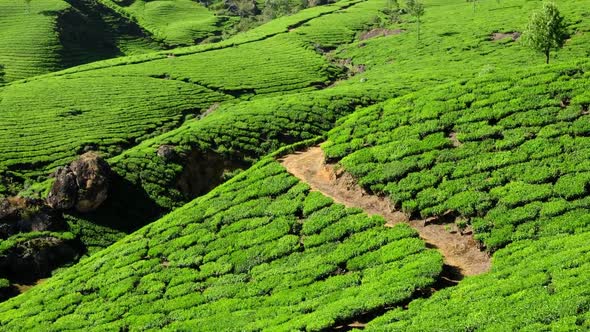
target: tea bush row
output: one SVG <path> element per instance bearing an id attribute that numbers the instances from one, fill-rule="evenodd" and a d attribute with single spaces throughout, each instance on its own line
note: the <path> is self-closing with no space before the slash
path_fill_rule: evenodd
<path id="1" fill-rule="evenodd" d="M 497 75 L 451 84 L 409 95 L 355 112 L 329 133 L 329 142 L 324 146 L 329 158 L 336 159 L 367 189 L 389 196 L 398 208 L 422 217 L 441 215 L 450 209 L 463 216 L 474 218 L 471 222 L 479 239 L 492 251 L 515 240 L 562 232 L 572 233 L 576 229 L 566 221 L 556 226 L 554 217 L 551 222 L 545 217 L 569 213 L 576 214 L 571 223 L 579 224 L 587 211 L 581 202 L 588 198 L 588 169 L 588 100 L 586 92 L 590 86 L 588 63 L 581 63 L 533 70 L 521 76 L 510 77 Z"/>
<path id="2" fill-rule="evenodd" d="M 213 191 L 134 233 L 114 245 L 87 258 L 74 267 L 62 270 L 49 280 L 20 296 L 0 304 L 0 328 L 12 330 L 122 329 L 141 330 L 177 329 L 220 330 L 318 330 L 333 327 L 360 314 L 400 303 L 410 298 L 415 290 L 432 284 L 442 268 L 442 257 L 435 250 L 428 250 L 412 229 L 404 225 L 386 229 L 381 217 L 367 217 L 362 211 L 335 205 L 316 193 L 310 193 L 309 187 L 290 175 L 273 159 L 267 158 Z M 340 211 L 335 223 L 319 222 L 336 211 Z"/>
<path id="3" fill-rule="evenodd" d="M 369 323 L 367 327 L 367 331 L 424 331 L 428 330 L 447 331 L 470 330 L 520 330 L 525 331 L 558 330 L 580 331 L 590 329 L 590 317 L 589 310 L 590 296 L 586 288 L 590 269 L 590 260 L 588 240 L 590 233 L 582 233 L 574 235 L 561 235 L 548 237 L 533 241 L 527 240 L 514 243 L 495 253 L 492 272 L 483 275 L 466 278 L 457 286 L 437 292 L 429 299 L 412 301 L 407 310 L 393 310 Z"/>

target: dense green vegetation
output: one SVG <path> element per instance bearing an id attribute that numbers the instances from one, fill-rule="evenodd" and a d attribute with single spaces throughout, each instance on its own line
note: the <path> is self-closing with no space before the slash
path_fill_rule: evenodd
<path id="1" fill-rule="evenodd" d="M 0 331 L 41 330 L 326 330 L 369 319 L 368 330 L 430 331 L 485 330 L 589 330 L 590 204 L 590 8 L 587 0 L 555 1 L 565 18 L 567 38 L 563 48 L 551 53 L 551 66 L 520 39 L 532 11 L 541 8 L 541 1 L 510 0 L 473 2 L 441 0 L 423 0 L 425 12 L 416 15 L 403 0 L 393 17 L 390 0 L 342 1 L 274 18 L 317 3 L 171 0 L 25 1 L 21 3 L 0 1 L 0 81 L 5 70 L 0 93 L 0 194 L 43 195 L 51 181 L 46 176 L 86 150 L 98 150 L 114 169 L 108 200 L 93 214 L 65 213 L 68 231 L 20 233 L 0 241 L 0 257 L 30 240 L 47 237 L 84 243 L 87 256 L 76 265 L 58 270 L 48 281 L 0 305 Z M 441 254 L 427 246 L 408 225 L 384 228 L 384 219 L 336 204 L 287 173 L 273 158 L 327 140 L 323 147 L 329 159 L 351 174 L 368 192 L 388 196 L 397 207 L 417 218 L 446 215 L 471 226 L 475 237 L 494 258 L 491 272 L 463 279 L 455 286 L 435 291 L 430 288 L 445 275 Z M 0 274 L 0 293 L 15 282 Z M 268 18 L 276 19 L 229 38 L 234 32 L 259 24 Z M 81 44 L 84 39 L 103 42 Z"/>
<path id="2" fill-rule="evenodd" d="M 328 328 L 352 318 L 358 313 L 375 310 L 409 299 L 415 290 L 432 284 L 443 266 L 441 256 L 433 250 L 427 250 L 414 231 L 404 224 L 393 228 L 383 228 L 384 220 L 379 217 L 368 218 L 361 210 L 347 209 L 316 193 L 290 175 L 273 159 L 265 159 L 237 177 L 161 220 L 147 226 L 111 247 L 84 260 L 74 267 L 62 271 L 43 284 L 0 306 L 0 329 L 16 331 L 43 329 L 55 330 L 82 329 L 86 330 L 123 329 L 144 330 L 155 329 L 241 330 L 278 329 L 283 330 Z"/>
<path id="3" fill-rule="evenodd" d="M 334 56 L 343 59 L 351 59 L 352 65 L 365 65 L 365 71 L 353 79 L 340 84 L 358 85 L 360 83 L 380 86 L 385 90 L 395 89 L 408 92 L 408 88 L 416 90 L 429 85 L 469 78 L 474 78 L 486 74 L 503 74 L 545 62 L 544 56 L 526 47 L 512 32 L 522 33 L 532 12 L 539 9 L 541 5 L 540 1 L 505 0 L 499 1 L 480 1 L 477 11 L 473 12 L 470 4 L 464 1 L 430 0 L 424 1 L 426 8 L 425 13 L 421 20 L 421 37 L 418 43 L 413 19 L 406 15 L 401 15 L 401 23 L 390 24 L 386 22 L 384 26 L 396 32 L 389 36 L 359 41 L 351 45 L 343 45 L 335 51 Z M 566 18 L 567 28 L 570 38 L 560 51 L 552 53 L 552 63 L 565 63 L 590 56 L 590 51 L 587 46 L 590 42 L 590 11 L 584 1 L 556 1 L 562 15 Z M 402 7 L 404 2 L 400 0 Z"/>
<path id="4" fill-rule="evenodd" d="M 352 112 L 358 105 L 367 105 L 384 98 L 378 91 L 348 89 L 328 90 L 267 98 L 221 106 L 211 114 L 199 120 L 188 121 L 179 128 L 146 141 L 110 160 L 115 171 L 129 182 L 144 189 L 150 198 L 160 206 L 166 209 L 170 209 L 182 204 L 199 192 L 184 192 L 177 183 L 187 164 L 192 164 L 192 168 L 205 167 L 209 164 L 219 164 L 221 168 L 244 168 L 259 158 L 274 151 L 284 145 L 309 139 L 325 134 L 339 117 Z M 165 145 L 172 146 L 177 154 L 185 157 L 171 160 L 157 156 L 158 148 Z M 217 180 L 211 177 L 203 179 L 195 179 L 215 185 Z M 125 202 L 125 196 L 120 199 Z"/>
<path id="5" fill-rule="evenodd" d="M 558 233 L 574 233 L 588 225 L 586 161 L 588 157 L 588 114 L 589 66 L 584 64 L 538 69 L 520 76 L 485 75 L 475 80 L 465 81 L 419 92 L 356 112 L 330 133 L 330 141 L 325 146 L 328 158 L 336 159 L 368 189 L 389 196 L 396 205 L 406 211 L 425 217 L 441 214 L 449 210 L 470 219 L 478 238 L 492 251 L 512 241 Z"/>
<path id="6" fill-rule="evenodd" d="M 59 1 L 36 1 L 28 7 L 24 1 L 0 1 L 0 62 L 5 68 L 6 73 L 4 79 L 8 81 L 21 78 L 46 73 L 60 68 L 58 56 L 59 48 L 59 41 L 53 32 L 56 17 L 47 16 L 39 14 L 40 11 L 59 11 L 67 8 L 67 3 Z"/>
<path id="7" fill-rule="evenodd" d="M 239 162 L 253 160 L 271 151 L 282 144 L 287 144 L 321 134 L 331 126 L 331 120 L 316 130 L 308 130 L 309 126 L 317 126 L 317 118 L 313 115 L 315 111 L 309 108 L 309 103 L 299 99 L 333 100 L 329 95 L 339 96 L 350 101 L 349 105 L 338 111 L 336 118 L 352 110 L 356 104 L 366 104 L 404 93 L 428 84 L 433 80 L 448 80 L 446 73 L 430 73 L 428 79 L 422 82 L 414 76 L 411 81 L 392 78 L 390 73 L 385 77 L 396 82 L 391 86 L 383 86 L 372 78 L 360 85 L 356 79 L 344 81 L 336 86 L 323 92 L 285 97 L 276 97 L 231 105 L 223 105 L 203 121 L 192 121 L 169 134 L 163 135 L 130 150 L 114 160 L 121 175 L 133 183 L 141 185 L 148 195 L 160 205 L 168 208 L 183 202 L 182 195 L 178 191 L 175 183 L 183 169 L 182 163 L 178 162 L 173 166 L 157 157 L 155 151 L 159 146 L 167 144 L 176 146 L 179 153 L 187 153 L 196 149 L 204 154 L 209 151 L 222 155 L 223 159 Z M 373 19 L 383 4 L 376 2 L 365 2 L 341 12 L 317 18 L 294 30 L 294 33 L 310 39 L 320 49 L 329 48 L 351 39 L 355 33 Z M 489 48 L 500 51 L 505 51 L 506 45 L 487 41 L 479 44 L 476 50 L 483 51 Z M 379 43 L 394 41 L 413 41 L 413 37 L 405 34 L 376 39 Z M 284 123 L 273 118 L 273 113 L 282 114 L 282 109 L 288 110 L 290 121 Z M 324 110 L 323 118 L 332 119 L 332 111 L 330 107 Z M 386 64 L 377 64 L 365 74 L 375 71 L 381 73 L 381 68 Z M 521 47 L 517 50 L 512 46 L 511 51 L 526 54 L 527 50 Z M 138 175 L 138 165 L 143 165 L 149 169 Z M 516 58 L 510 56 L 504 65 L 511 65 Z M 394 75 L 404 74 L 397 67 Z M 263 28 L 249 32 L 254 36 Z M 261 117 L 267 119 L 263 125 L 259 125 Z M 290 128 L 299 128 L 298 133 L 292 133 Z M 362 49 L 379 45 L 375 44 L 365 45 Z M 440 56 L 440 52 L 428 55 L 431 57 Z M 415 47 L 407 45 L 410 52 Z M 270 22 L 278 25 L 281 20 Z M 452 10 L 460 10 L 454 6 L 450 6 Z M 484 55 L 478 55 L 478 59 L 484 59 Z M 413 67 L 411 76 L 417 72 Z M 485 60 L 497 58 L 488 56 Z M 414 86 L 400 87 L 401 84 Z M 289 132 L 288 136 L 280 132 Z M 507 20 L 504 14 L 501 19 Z M 362 43 L 373 42 L 369 40 Z"/>
<path id="8" fill-rule="evenodd" d="M 163 42 L 168 46 L 191 45 L 214 34 L 220 34 L 223 27 L 223 21 L 228 18 L 219 17 L 197 2 L 189 0 L 179 0 L 165 1 L 161 0 L 151 1 L 140 0 L 123 2 L 114 0 L 99 0 L 100 3 L 137 23 L 149 32 L 154 38 Z"/>
<path id="9" fill-rule="evenodd" d="M 122 58 L 90 64 L 8 85 L 0 93 L 3 97 L 2 104 L 9 117 L 4 123 L 3 158 L 0 162 L 0 195 L 14 193 L 24 188 L 23 195 L 46 194 L 50 181 L 43 181 L 56 167 L 68 163 L 84 150 L 98 150 L 106 157 L 118 155 L 126 149 L 150 137 L 156 137 L 110 161 L 117 172 L 108 201 L 100 211 L 91 215 L 67 215 L 70 233 L 83 242 L 89 254 L 106 247 L 129 232 L 156 219 L 166 211 L 204 193 L 227 178 L 223 173 L 216 179 L 206 179 L 200 189 L 180 190 L 177 178 L 182 175 L 187 159 L 198 160 L 199 156 L 213 154 L 232 159 L 231 163 L 245 169 L 254 161 L 280 146 L 325 133 L 341 115 L 352 112 L 357 104 L 368 105 L 376 99 L 360 89 L 346 88 L 339 92 L 315 95 L 307 92 L 291 97 L 270 97 L 264 102 L 238 103 L 246 99 L 254 99 L 286 92 L 313 90 L 322 87 L 340 75 L 341 69 L 331 65 L 311 48 L 312 33 L 301 39 L 294 27 L 331 12 L 350 7 L 354 2 L 328 6 L 312 8 L 291 16 L 280 18 L 222 43 L 186 48 L 158 54 Z M 158 146 L 181 143 L 174 147 L 178 154 L 189 158 L 167 160 L 157 156 Z M 246 125 L 261 130 L 260 135 L 244 142 L 244 125 L 241 121 L 246 121 Z M 347 28 L 348 39 L 355 38 L 352 29 L 363 29 L 362 20 Z M 158 139 L 159 134 L 168 131 L 184 121 L 197 117 L 176 130 Z M 208 109 L 212 114 L 199 122 L 199 114 Z M 239 99 L 217 110 L 219 102 Z M 3 241 L 17 246 L 16 236 Z M 324 104 L 330 107 L 330 114 L 322 114 Z M 278 112 L 284 113 L 284 121 L 276 121 Z M 235 61 L 235 54 L 242 56 L 242 61 Z M 355 96 L 344 94 L 344 90 L 354 92 Z M 225 135 L 220 126 L 229 126 Z M 51 95 L 50 101 L 38 97 Z M 200 163 L 205 165 L 211 160 L 203 159 Z M 382 94 L 375 90 L 374 97 Z M 43 236 L 34 232 L 30 236 Z M 309 101 L 300 104 L 301 98 Z"/>
<path id="10" fill-rule="evenodd" d="M 47 73 L 88 62 L 129 54 L 143 53 L 157 50 L 161 47 L 156 44 L 135 24 L 110 12 L 104 8 L 88 1 L 71 1 L 72 5 L 62 0 L 46 0 L 24 1 L 1 0 L 0 5 L 0 63 L 6 67 L 5 82 Z"/>
<path id="11" fill-rule="evenodd" d="M 544 238 L 537 241 L 522 241 L 511 245 L 495 254 L 493 272 L 463 280 L 458 286 L 440 291 L 427 300 L 418 300 L 411 303 L 408 310 L 394 310 L 368 324 L 368 331 L 473 331 L 478 330 L 561 331 L 584 331 L 590 328 L 588 281 L 590 266 L 589 233 L 581 233 L 573 236 L 559 236 Z"/>
<path id="12" fill-rule="evenodd" d="M 144 139 L 170 129 L 184 120 L 185 115 L 198 114 L 215 103 L 234 98 L 275 93 L 281 91 L 312 89 L 329 81 L 335 69 L 319 56 L 287 36 L 278 36 L 261 42 L 191 55 L 175 57 L 132 65 L 108 68 L 34 80 L 24 83 L 9 85 L 0 90 L 0 108 L 5 110 L 0 135 L 2 159 L 0 163 L 0 169 L 20 177 L 28 177 L 48 174 L 56 167 L 70 161 L 88 145 L 108 156 L 119 154 L 123 149 Z M 242 55 L 244 62 L 230 60 L 236 52 Z M 264 51 L 276 50 L 274 57 L 265 56 Z M 51 95 L 49 99 L 42 97 Z"/>
<path id="13" fill-rule="evenodd" d="M 314 18 L 352 4 L 341 4 L 325 7 L 315 7 L 292 16 L 282 18 L 231 39 L 220 46 L 195 47 L 158 55 L 123 58 L 80 67 L 8 85 L 0 90 L 0 107 L 6 110 L 7 120 L 2 123 L 6 128 L 0 149 L 6 153 L 0 163 L 0 173 L 4 173 L 0 192 L 10 190 L 10 182 L 19 183 L 49 174 L 56 167 L 71 160 L 86 147 L 97 149 L 107 156 L 114 156 L 145 139 L 169 130 L 183 122 L 186 116 L 194 117 L 214 104 L 239 97 L 243 99 L 288 92 L 317 89 L 337 78 L 342 70 L 330 64 L 312 49 L 313 42 L 323 36 L 324 21 L 313 25 Z M 354 32 L 362 29 L 376 12 L 376 6 L 368 7 L 362 4 L 348 8 L 345 13 L 367 13 L 365 19 L 347 23 L 346 36 L 350 40 L 354 38 Z M 291 27 L 303 22 L 309 22 L 301 28 L 306 34 L 301 35 Z M 22 139 L 25 135 L 29 139 L 22 145 Z M 65 91 L 55 97 L 55 91 Z"/>

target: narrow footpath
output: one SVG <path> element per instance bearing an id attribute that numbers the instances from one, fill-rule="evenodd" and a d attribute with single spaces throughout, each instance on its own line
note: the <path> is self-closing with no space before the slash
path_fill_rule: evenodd
<path id="1" fill-rule="evenodd" d="M 456 270 L 461 277 L 480 274 L 486 272 L 490 269 L 491 263 L 489 255 L 481 251 L 470 232 L 461 234 L 457 231 L 451 231 L 442 223 L 433 223 L 434 220 L 410 220 L 407 215 L 394 209 L 390 201 L 386 198 L 369 194 L 359 186 L 350 174 L 335 170 L 335 165 L 325 164 L 325 157 L 322 149 L 316 146 L 305 151 L 285 156 L 279 162 L 292 174 L 309 185 L 313 189 L 331 198 L 336 202 L 349 207 L 355 207 L 363 209 L 368 215 L 382 215 L 387 221 L 386 226 L 390 227 L 399 223 L 407 223 L 416 230 L 429 247 L 438 249 L 444 257 L 446 265 Z"/>

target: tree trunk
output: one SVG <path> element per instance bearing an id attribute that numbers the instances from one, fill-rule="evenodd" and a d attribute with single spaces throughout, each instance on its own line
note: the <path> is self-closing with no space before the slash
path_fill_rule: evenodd
<path id="1" fill-rule="evenodd" d="M 420 40 L 420 20 L 418 17 L 417 22 L 417 32 L 418 40 Z"/>
<path id="2" fill-rule="evenodd" d="M 550 60 L 550 51 L 548 48 L 545 52 L 546 60 L 546 64 L 549 64 Z"/>

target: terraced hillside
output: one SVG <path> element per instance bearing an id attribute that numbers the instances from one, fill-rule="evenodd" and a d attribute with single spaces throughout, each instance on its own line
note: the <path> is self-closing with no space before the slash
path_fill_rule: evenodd
<path id="1" fill-rule="evenodd" d="M 6 68 L 2 81 L 9 82 L 51 72 L 80 64 L 127 54 L 142 53 L 158 50 L 160 46 L 154 42 L 135 24 L 85 0 L 67 2 L 62 0 L 16 1 L 2 0 L 0 4 L 0 64 Z"/>
<path id="2" fill-rule="evenodd" d="M 0 307 L 0 328 L 15 331 L 37 329 L 43 325 L 55 330 L 148 329 L 248 330 L 271 329 L 289 330 L 330 328 L 347 322 L 360 312 L 372 311 L 409 299 L 414 292 L 433 283 L 442 266 L 440 254 L 425 248 L 424 244 L 408 226 L 401 226 L 386 230 L 383 218 L 369 218 L 361 210 L 347 209 L 316 193 L 290 175 L 272 159 L 266 159 L 228 183 L 107 249 L 60 273 L 50 280 Z M 42 297 L 45 305 L 37 301 L 36 297 Z"/>
<path id="3" fill-rule="evenodd" d="M 588 63 L 546 68 L 515 77 L 488 75 L 472 81 L 464 81 L 412 94 L 356 112 L 330 133 L 328 142 L 325 146 L 328 158 L 336 160 L 367 189 L 388 196 L 397 207 L 410 214 L 417 214 L 424 218 L 452 213 L 463 226 L 469 223 L 488 250 L 493 251 L 513 241 L 560 233 L 574 233 L 587 229 L 587 184 L 586 175 L 588 114 L 590 80 Z"/>
<path id="4" fill-rule="evenodd" d="M 79 154 L 88 150 L 99 150 L 104 157 L 115 156 L 144 140 L 169 130 L 186 120 L 213 112 L 210 130 L 222 123 L 234 124 L 243 111 L 232 117 L 216 116 L 218 104 L 227 100 L 229 110 L 247 110 L 240 101 L 268 96 L 276 99 L 274 105 L 279 105 L 283 97 L 271 97 L 289 92 L 318 90 L 340 76 L 342 69 L 331 64 L 295 33 L 295 27 L 323 15 L 342 10 L 370 10 L 363 6 L 358 7 L 352 2 L 310 9 L 288 17 L 281 18 L 222 43 L 199 46 L 150 55 L 115 59 L 91 64 L 7 85 L 1 90 L 3 107 L 12 115 L 3 123 L 6 127 L 1 192 L 8 195 L 34 184 L 21 194 L 45 194 L 51 182 L 44 179 L 58 167 L 67 164 Z M 203 181 L 190 174 L 184 177 L 179 189 L 176 178 L 187 166 L 174 158 L 163 160 L 158 154 L 160 144 L 147 155 L 141 146 L 130 153 L 135 159 L 117 157 L 111 160 L 117 173 L 112 180 L 113 188 L 104 207 L 92 215 L 66 215 L 69 231 L 53 234 L 35 231 L 4 236 L 1 257 L 10 257 L 22 247 L 35 246 L 49 238 L 54 242 L 73 241 L 72 245 L 93 252 L 111 244 L 128 232 L 156 219 L 164 212 L 206 192 L 226 178 L 223 171 L 214 170 L 215 178 Z M 357 104 L 371 102 L 364 95 L 359 102 L 350 97 L 334 106 L 333 115 L 315 124 L 311 123 L 318 115 L 309 119 L 307 128 L 290 138 L 281 131 L 287 121 L 270 128 L 262 121 L 255 125 L 269 129 L 267 137 L 275 142 L 251 152 L 254 156 L 244 160 L 241 152 L 237 151 L 239 168 L 246 168 L 254 160 L 280 146 L 325 132 L 341 114 L 352 111 Z M 190 132 L 179 129 L 175 135 L 189 137 L 192 142 L 186 142 L 184 151 L 178 149 L 178 155 L 188 154 L 189 159 L 205 165 L 211 160 L 201 158 L 194 148 L 208 142 L 216 144 L 217 137 L 193 139 Z M 311 92 L 305 92 L 311 103 L 321 105 L 344 94 L 339 93 L 316 97 Z M 268 119 L 277 118 L 260 103 L 258 111 L 246 111 L 245 117 L 254 120 L 257 113 Z M 290 118 L 299 117 L 288 105 L 285 110 Z M 223 137 L 228 144 L 240 132 L 236 132 Z M 44 94 L 53 96 L 51 103 L 38 98 Z M 275 49 L 277 54 L 270 58 L 263 51 Z M 238 52 L 244 57 L 242 62 L 232 61 Z M 36 271 L 24 279 L 29 281 L 33 275 L 45 275 Z M 152 172 L 152 159 L 158 167 Z M 258 65 L 253 64 L 252 59 L 258 59 Z M 40 270 L 47 270 L 44 262 Z M 214 146 L 219 152 L 224 147 Z"/>
<path id="5" fill-rule="evenodd" d="M 270 94 L 284 91 L 312 89 L 317 85 L 325 85 L 335 73 L 335 69 L 319 56 L 288 36 L 277 36 L 254 44 L 246 44 L 230 49 L 222 49 L 125 66 L 120 66 L 32 80 L 28 82 L 8 85 L 1 90 L 2 99 L 0 106 L 6 111 L 2 141 L 5 148 L 1 168 L 27 176 L 46 174 L 73 157 L 88 144 L 109 155 L 117 155 L 124 148 L 179 124 L 187 114 L 197 115 L 215 103 L 239 97 Z M 243 61 L 229 61 L 236 52 L 244 56 Z M 263 55 L 261 50 L 273 50 L 277 52 L 272 58 Z M 60 91 L 59 95 L 47 100 L 38 96 L 53 94 Z M 28 137 L 25 145 L 19 137 Z M 248 59 L 256 59 L 260 63 L 255 64 Z M 16 128 L 20 133 L 15 135 Z"/>
<path id="6" fill-rule="evenodd" d="M 100 0 L 99 2 L 137 23 L 149 32 L 153 37 L 169 46 L 192 45 L 198 41 L 213 35 L 219 35 L 223 29 L 224 21 L 228 21 L 228 17 L 217 16 L 212 12 L 198 2 L 187 0 L 182 0 L 164 1 L 160 0 L 154 1 L 128 1 Z"/>
<path id="7" fill-rule="evenodd" d="M 530 13 L 541 6 L 541 1 L 510 0 L 465 2 L 426 0 L 418 37 L 416 20 L 403 0 L 400 11 L 392 13 L 394 2 L 380 0 L 352 1 L 312 7 L 218 42 L 100 61 L 8 83 L 0 88 L 0 194 L 34 196 L 39 198 L 12 197 L 0 200 L 0 298 L 15 297 L 0 304 L 0 330 L 216 330 L 325 330 L 434 331 L 558 330 L 579 331 L 590 329 L 590 295 L 588 291 L 590 170 L 587 165 L 590 94 L 590 1 L 555 1 L 566 19 L 568 38 L 563 48 L 551 53 L 550 64 L 519 41 Z M 198 25 L 210 13 L 193 1 L 101 1 L 96 3 L 139 27 L 162 46 L 186 45 L 220 32 L 219 27 L 233 19 L 212 16 L 213 31 Z M 87 151 L 98 151 L 110 165 L 108 197 L 93 213 L 47 207 L 46 190 L 66 182 L 60 175 L 75 168 L 73 164 L 55 173 L 55 182 L 47 176 Z M 17 273 L 25 256 L 47 258 L 55 243 L 67 243 L 59 255 L 39 261 L 62 267 L 52 273 Z M 4 236 L 13 225 L 1 219 L 12 206 L 34 205 L 19 211 L 18 227 L 32 229 Z M 30 226 L 45 222 L 39 212 L 61 221 L 59 230 L 39 231 Z M 182 18 L 169 8 L 185 8 Z M 320 158 L 304 161 L 310 152 Z M 191 21 L 193 11 L 204 11 Z"/>

